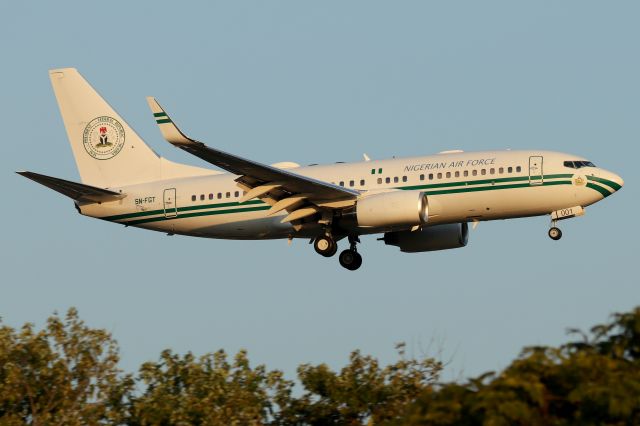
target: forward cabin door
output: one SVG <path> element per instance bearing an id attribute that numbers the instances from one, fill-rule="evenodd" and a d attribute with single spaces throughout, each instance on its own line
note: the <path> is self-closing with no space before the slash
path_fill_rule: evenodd
<path id="1" fill-rule="evenodd" d="M 176 193 L 176 188 L 164 189 L 163 199 L 164 211 L 165 217 L 170 218 L 177 216 Z"/>
<path id="2" fill-rule="evenodd" d="M 529 181 L 530 185 L 539 185 L 543 184 L 543 156 L 531 156 L 529 159 Z"/>

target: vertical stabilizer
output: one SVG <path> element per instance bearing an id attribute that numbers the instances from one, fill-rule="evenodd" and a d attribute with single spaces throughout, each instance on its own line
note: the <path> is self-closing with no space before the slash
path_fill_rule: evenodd
<path id="1" fill-rule="evenodd" d="M 82 182 L 86 184 L 104 188 L 122 186 L 155 180 L 161 178 L 161 160 L 117 113 L 91 86 L 74 67 L 63 69 L 50 70 L 49 74 Z"/>

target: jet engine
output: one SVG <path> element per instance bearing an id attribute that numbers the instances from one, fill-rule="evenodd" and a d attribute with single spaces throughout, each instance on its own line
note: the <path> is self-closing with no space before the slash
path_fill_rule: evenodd
<path id="1" fill-rule="evenodd" d="M 358 227 L 378 227 L 413 226 L 426 224 L 428 220 L 428 201 L 425 192 L 412 190 L 408 191 L 402 190 L 377 194 L 368 196 L 357 201 L 355 209 L 355 215 Z"/>
<path id="2" fill-rule="evenodd" d="M 385 233 L 383 239 L 386 245 L 390 245 L 399 247 L 401 251 L 411 253 L 418 252 L 442 250 L 463 247 L 467 245 L 468 239 L 468 223 L 457 223 L 455 224 L 448 224 L 431 226 L 415 232 L 408 231 L 390 232 Z"/>

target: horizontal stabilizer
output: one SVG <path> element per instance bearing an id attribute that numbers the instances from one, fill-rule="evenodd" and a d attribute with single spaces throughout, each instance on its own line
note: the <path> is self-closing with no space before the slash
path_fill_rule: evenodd
<path id="1" fill-rule="evenodd" d="M 62 194 L 76 201 L 89 202 L 95 202 L 99 203 L 104 202 L 116 201 L 126 197 L 126 194 L 116 192 L 88 185 L 65 180 L 27 171 L 20 171 L 15 172 L 23 176 L 41 184 Z"/>

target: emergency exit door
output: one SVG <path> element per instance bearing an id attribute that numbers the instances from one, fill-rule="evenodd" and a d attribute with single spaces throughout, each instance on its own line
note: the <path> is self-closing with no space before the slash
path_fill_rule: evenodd
<path id="1" fill-rule="evenodd" d="M 165 188 L 163 197 L 164 211 L 165 217 L 169 218 L 177 216 L 176 193 L 176 188 L 171 188 L 166 190 Z"/>
<path id="2" fill-rule="evenodd" d="M 543 184 L 543 156 L 531 156 L 529 159 L 529 181 L 530 185 L 539 185 Z"/>

